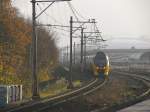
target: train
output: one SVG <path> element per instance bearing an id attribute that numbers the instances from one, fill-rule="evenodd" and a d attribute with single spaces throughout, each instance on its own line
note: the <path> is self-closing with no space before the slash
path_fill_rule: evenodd
<path id="1" fill-rule="evenodd" d="M 95 58 L 94 56 L 91 66 L 92 66 L 91 69 L 92 67 L 92 71 L 95 77 L 103 78 L 108 79 L 110 72 L 110 61 L 108 55 L 101 51 L 100 51 L 96 53 Z"/>
<path id="2" fill-rule="evenodd" d="M 22 85 L 0 85 L 0 107 L 5 107 L 6 105 L 15 103 L 19 101 L 22 101 Z"/>

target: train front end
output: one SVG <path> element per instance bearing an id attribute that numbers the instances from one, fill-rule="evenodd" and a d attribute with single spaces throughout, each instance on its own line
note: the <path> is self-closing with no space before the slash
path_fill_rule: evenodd
<path id="1" fill-rule="evenodd" d="M 103 52 L 97 52 L 96 56 L 94 57 L 92 67 L 94 76 L 101 78 L 108 78 L 110 71 L 110 66 L 109 57 Z"/>

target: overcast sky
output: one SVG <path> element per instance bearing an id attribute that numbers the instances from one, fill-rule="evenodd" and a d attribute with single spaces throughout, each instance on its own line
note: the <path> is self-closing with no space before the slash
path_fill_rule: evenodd
<path id="1" fill-rule="evenodd" d="M 85 18 L 96 18 L 98 22 L 98 26 L 99 28 L 102 32 L 104 37 L 111 39 L 109 43 L 112 42 L 112 38 L 117 38 L 119 39 L 128 37 L 126 38 L 131 38 L 135 41 L 137 38 L 140 42 L 142 37 L 143 38 L 147 41 L 147 39 L 150 43 L 149 39 L 150 37 L 150 0 L 74 0 L 71 2 L 78 12 Z M 71 15 L 72 14 L 70 10 L 65 2 L 60 2 L 62 3 L 55 3 L 50 9 L 46 11 L 52 18 L 50 20 L 46 15 L 46 14 L 41 16 L 38 20 L 47 23 L 52 23 L 57 24 L 54 22 L 58 21 L 63 24 L 68 24 L 70 14 Z M 31 13 L 32 13 L 30 0 L 13 0 L 13 5 L 17 7 L 22 14 L 26 17 L 32 18 L 31 17 Z M 39 6 L 37 6 L 37 11 L 38 11 L 45 6 L 47 5 L 45 4 L 39 4 Z M 142 41 L 143 46 L 149 47 L 147 42 Z"/>

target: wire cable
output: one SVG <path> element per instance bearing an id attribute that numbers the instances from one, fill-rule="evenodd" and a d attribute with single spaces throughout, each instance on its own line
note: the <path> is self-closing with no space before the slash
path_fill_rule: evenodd
<path id="1" fill-rule="evenodd" d="M 85 20 L 86 20 L 79 12 L 78 10 L 77 12 L 77 8 L 76 10 L 71 2 L 69 2 L 69 3 L 74 11 L 74 13 L 75 11 L 77 15 L 81 18 Z"/>
<path id="2" fill-rule="evenodd" d="M 71 10 L 77 21 L 79 21 L 79 20 L 72 6 L 70 2 L 67 2 L 68 5 Z"/>
<path id="3" fill-rule="evenodd" d="M 54 22 L 62 25 L 62 23 L 58 21 L 53 17 L 48 14 L 49 13 L 44 12 L 45 15 L 51 18 Z M 42 6 L 41 8 L 40 4 L 38 4 L 39 9 L 42 10 Z M 42 3 L 41 5 L 43 5 Z"/>
<path id="4" fill-rule="evenodd" d="M 51 5 L 55 3 L 55 2 L 56 1 L 52 2 L 43 10 L 41 10 L 41 12 L 35 17 L 37 18 L 47 10 Z"/>

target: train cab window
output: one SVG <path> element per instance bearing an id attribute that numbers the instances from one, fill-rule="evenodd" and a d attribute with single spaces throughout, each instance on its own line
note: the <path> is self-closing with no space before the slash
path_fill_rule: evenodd
<path id="1" fill-rule="evenodd" d="M 98 52 L 95 57 L 94 59 L 94 63 L 98 66 L 101 66 L 106 65 L 107 60 L 106 59 L 106 55 L 102 52 Z"/>

